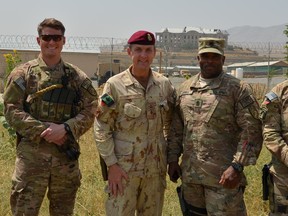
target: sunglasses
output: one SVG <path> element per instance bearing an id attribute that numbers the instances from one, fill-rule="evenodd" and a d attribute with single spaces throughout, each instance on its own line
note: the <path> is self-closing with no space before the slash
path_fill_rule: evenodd
<path id="1" fill-rule="evenodd" d="M 56 42 L 62 41 L 61 40 L 63 36 L 64 35 L 42 35 L 40 36 L 43 41 L 50 42 L 52 39 L 55 43 Z"/>

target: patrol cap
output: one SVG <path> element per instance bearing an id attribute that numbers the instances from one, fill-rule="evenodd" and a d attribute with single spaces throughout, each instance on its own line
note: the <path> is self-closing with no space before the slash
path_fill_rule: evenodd
<path id="1" fill-rule="evenodd" d="M 198 43 L 198 54 L 207 53 L 216 53 L 222 55 L 224 55 L 225 39 L 221 38 L 211 38 L 206 37 L 204 38 L 199 38 Z"/>
<path id="2" fill-rule="evenodd" d="M 141 30 L 136 32 L 129 38 L 128 43 L 128 44 L 132 44 L 149 45 L 155 45 L 155 37 L 153 33 L 143 30 Z"/>

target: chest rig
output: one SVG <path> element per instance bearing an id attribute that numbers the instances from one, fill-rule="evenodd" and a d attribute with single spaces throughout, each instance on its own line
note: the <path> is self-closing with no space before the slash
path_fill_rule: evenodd
<path id="1" fill-rule="evenodd" d="M 66 64 L 63 65 L 63 69 L 64 73 L 57 77 L 51 77 L 51 74 L 44 73 L 46 72 L 42 70 L 38 64 L 35 66 L 31 66 L 27 74 L 27 98 L 25 102 L 25 110 L 29 113 L 35 118 L 41 121 L 44 121 L 56 123 L 62 123 L 66 121 L 71 118 L 75 117 L 79 113 L 80 107 L 80 92 L 78 88 L 74 78 L 76 74 L 75 70 L 73 68 Z M 55 73 L 62 73 L 62 71 L 55 71 Z"/>

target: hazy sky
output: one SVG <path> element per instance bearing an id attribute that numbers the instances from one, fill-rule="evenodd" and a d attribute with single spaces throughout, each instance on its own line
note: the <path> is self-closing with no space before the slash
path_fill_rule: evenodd
<path id="1" fill-rule="evenodd" d="M 38 24 L 45 18 L 50 17 L 54 17 L 62 21 L 66 28 L 66 36 L 82 36 L 103 37 L 128 38 L 134 31 L 145 29 L 154 32 L 159 32 L 163 28 L 183 28 L 186 26 L 208 28 L 218 28 L 224 30 L 234 27 L 246 25 L 265 27 L 288 23 L 288 0 L 175 0 L 117 0 L 113 1 L 109 0 L 28 0 L 0 0 L 0 35 L 37 35 L 36 29 Z"/>

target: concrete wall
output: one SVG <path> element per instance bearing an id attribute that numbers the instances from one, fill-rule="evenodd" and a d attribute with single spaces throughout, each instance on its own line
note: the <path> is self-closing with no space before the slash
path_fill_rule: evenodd
<path id="1" fill-rule="evenodd" d="M 77 66 L 87 74 L 90 78 L 95 76 L 95 74 L 97 71 L 99 60 L 99 54 L 97 53 L 89 53 L 69 52 L 62 52 L 62 58 L 66 61 Z M 27 51 L 17 50 L 18 54 L 19 54 L 22 61 L 24 63 L 30 60 L 37 58 L 39 54 L 39 51 Z M 5 72 L 6 66 L 5 58 L 4 58 L 3 54 L 13 53 L 13 50 L 6 50 L 0 49 L 0 77 L 2 77 Z"/>

